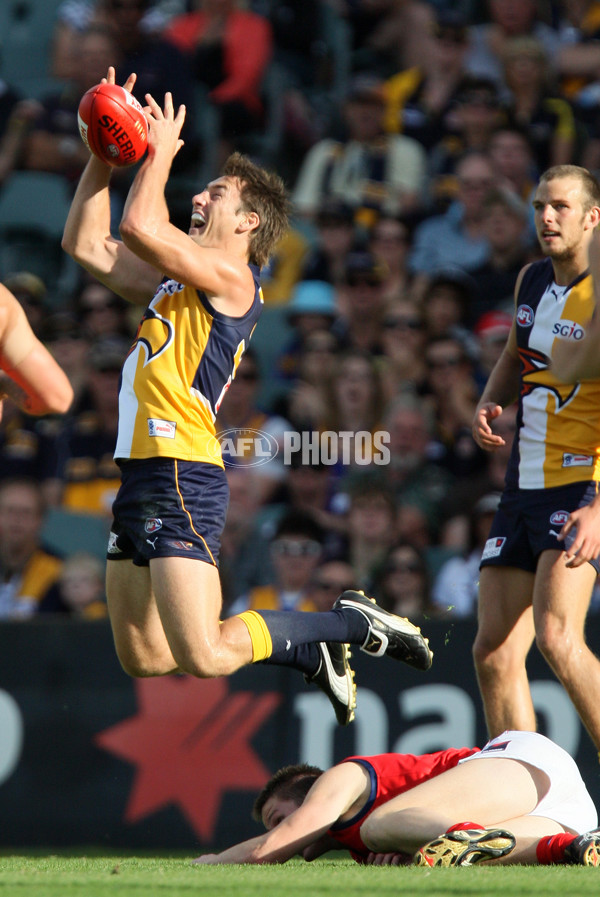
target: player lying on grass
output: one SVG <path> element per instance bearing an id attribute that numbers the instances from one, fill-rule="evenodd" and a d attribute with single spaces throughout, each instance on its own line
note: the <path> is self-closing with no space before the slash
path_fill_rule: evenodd
<path id="1" fill-rule="evenodd" d="M 597 812 L 574 761 L 564 750 L 539 733 L 509 731 L 489 741 L 481 751 L 477 748 L 450 749 L 420 756 L 391 753 L 368 757 L 349 757 L 326 771 L 304 764 L 280 769 L 261 791 L 254 805 L 254 817 L 265 825 L 267 833 L 236 845 L 220 853 L 201 856 L 194 863 L 282 863 L 299 854 L 309 861 L 332 849 L 348 849 L 357 862 L 383 865 L 412 863 L 424 866 L 470 865 L 484 861 L 525 864 L 569 863 L 596 866 L 600 863 L 600 835 Z"/>

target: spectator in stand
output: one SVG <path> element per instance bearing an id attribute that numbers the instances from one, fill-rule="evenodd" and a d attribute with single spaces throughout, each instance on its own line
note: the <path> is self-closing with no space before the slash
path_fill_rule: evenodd
<path id="1" fill-rule="evenodd" d="M 119 381 L 122 365 L 130 347 L 130 341 L 117 336 L 105 336 L 92 341 L 89 354 L 88 402 L 80 404 L 80 408 L 66 425 L 60 438 L 62 445 L 62 468 L 59 475 L 62 487 L 61 503 L 63 507 L 78 512 L 110 518 L 112 505 L 120 483 L 120 471 L 113 457 L 117 430 Z"/>
<path id="2" fill-rule="evenodd" d="M 298 511 L 291 511 L 279 521 L 273 540 L 270 545 L 269 553 L 273 571 L 273 577 L 267 585 L 257 586 L 234 601 L 229 610 L 231 616 L 250 610 L 262 609 L 315 611 L 317 607 L 308 596 L 310 582 L 316 567 L 322 556 L 322 544 L 323 534 L 320 528 L 311 517 Z"/>
<path id="3" fill-rule="evenodd" d="M 466 551 L 469 543 L 469 517 L 477 500 L 487 494 L 500 492 L 504 489 L 506 470 L 516 429 L 517 406 L 507 406 L 500 417 L 492 422 L 492 432 L 505 440 L 495 453 L 486 454 L 484 467 L 472 476 L 459 480 L 447 494 L 440 507 L 440 518 L 442 522 L 440 529 L 440 544 L 459 553 Z"/>
<path id="4" fill-rule="evenodd" d="M 492 161 L 486 153 L 469 152 L 457 163 L 458 193 L 457 198 L 444 214 L 427 219 L 417 226 L 414 233 L 409 265 L 417 280 L 417 295 L 421 295 L 423 286 L 430 274 L 438 269 L 457 267 L 469 272 L 484 263 L 489 256 L 490 249 L 488 241 L 480 232 L 484 214 L 484 201 L 497 176 Z"/>
<path id="5" fill-rule="evenodd" d="M 421 207 L 426 169 L 426 157 L 423 149 L 417 141 L 399 134 L 385 134 L 383 128 L 385 105 L 383 82 L 370 76 L 361 75 L 354 78 L 348 90 L 343 110 L 346 133 L 342 139 L 325 138 L 314 145 L 305 156 L 291 197 L 298 213 L 313 222 L 325 199 L 332 198 L 348 203 L 353 207 L 355 224 L 368 231 L 381 213 L 396 215 L 417 211 Z"/>
<path id="6" fill-rule="evenodd" d="M 22 151 L 30 124 L 39 113 L 39 103 L 35 100 L 22 98 L 19 92 L 0 77 L 0 189 L 15 169 L 20 168 Z"/>
<path id="7" fill-rule="evenodd" d="M 348 484 L 349 506 L 347 514 L 347 538 L 346 559 L 351 566 L 354 574 L 355 588 L 368 591 L 373 589 L 379 569 L 396 537 L 396 518 L 397 510 L 393 497 L 382 480 L 374 475 L 362 473 L 355 476 Z"/>
<path id="8" fill-rule="evenodd" d="M 401 299 L 389 304 L 382 323 L 382 342 L 383 354 L 378 360 L 386 405 L 393 401 L 395 397 L 403 392 L 418 392 L 427 374 L 424 359 L 425 329 L 420 306 L 411 299 Z"/>
<path id="9" fill-rule="evenodd" d="M 67 614 L 74 619 L 93 620 L 107 618 L 107 609 L 104 582 L 104 565 L 99 558 L 88 552 L 76 552 L 65 559 L 58 578 L 39 603 L 36 612 L 42 614 L 53 613 Z"/>
<path id="10" fill-rule="evenodd" d="M 315 430 L 326 415 L 333 377 L 338 363 L 339 344 L 334 334 L 327 330 L 317 330 L 306 337 L 297 370 L 297 376 L 285 398 L 285 410 L 284 415 L 298 431 Z"/>
<path id="11" fill-rule="evenodd" d="M 410 243 L 409 231 L 407 226 L 401 219 L 391 216 L 382 215 L 377 220 L 370 233 L 368 243 L 368 249 L 384 266 L 386 272 L 382 290 L 384 300 L 388 303 L 402 298 L 410 292 L 412 278 L 408 266 L 408 258 Z"/>
<path id="12" fill-rule="evenodd" d="M 276 362 L 277 375 L 288 382 L 297 379 L 299 367 L 308 337 L 319 331 L 329 331 L 337 315 L 336 294 L 332 285 L 322 280 L 302 280 L 295 286 L 289 303 L 286 308 L 288 320 L 293 330 L 293 335 L 290 341 L 283 349 Z"/>
<path id="13" fill-rule="evenodd" d="M 496 183 L 512 190 L 523 202 L 530 203 L 536 183 L 537 173 L 536 161 L 534 157 L 532 145 L 526 132 L 520 128 L 504 126 L 497 129 L 490 140 L 489 149 L 489 154 L 496 173 Z M 532 240 L 535 233 L 532 222 Z"/>
<path id="14" fill-rule="evenodd" d="M 481 394 L 494 367 L 505 345 L 510 331 L 512 320 L 512 315 L 509 311 L 498 310 L 485 312 L 477 321 L 473 330 L 477 341 L 477 361 L 475 371 L 475 379 Z"/>
<path id="15" fill-rule="evenodd" d="M 288 302 L 293 289 L 299 280 L 304 279 L 303 270 L 304 263 L 311 246 L 309 239 L 297 228 L 290 226 L 276 245 L 269 261 L 261 270 L 261 285 L 265 305 L 282 305 Z"/>
<path id="16" fill-rule="evenodd" d="M 382 353 L 381 342 L 382 321 L 386 310 L 385 287 L 387 271 L 383 264 L 372 252 L 359 250 L 348 253 L 345 260 L 345 285 L 339 292 L 338 308 L 339 315 L 332 328 L 343 348 L 368 352 L 378 355 Z"/>
<path id="17" fill-rule="evenodd" d="M 432 442 L 435 447 L 435 460 L 457 477 L 471 476 L 483 463 L 484 455 L 474 441 L 469 423 L 479 400 L 479 393 L 473 373 L 473 365 L 460 339 L 449 334 L 430 341 L 425 348 L 425 358 L 428 371 L 425 383 L 424 401 L 430 408 L 435 427 Z"/>
<path id="18" fill-rule="evenodd" d="M 46 286 L 42 279 L 28 271 L 20 271 L 7 275 L 3 280 L 3 284 L 16 298 L 24 310 L 28 323 L 36 336 L 40 337 L 48 311 L 45 301 L 47 292 Z"/>
<path id="19" fill-rule="evenodd" d="M 556 73 L 541 42 L 529 37 L 523 36 L 506 40 L 502 57 L 505 81 L 508 91 L 503 104 L 509 126 L 520 128 L 526 132 L 532 147 L 536 167 L 540 172 L 552 166 L 572 162 L 576 148 L 577 132 L 573 108 L 565 98 L 560 96 L 556 83 Z"/>
<path id="20" fill-rule="evenodd" d="M 223 595 L 223 606 L 228 608 L 237 596 L 246 592 L 255 585 L 261 585 L 269 580 L 266 571 L 270 572 L 270 565 L 265 562 L 264 558 L 267 553 L 267 548 L 260 532 L 259 518 L 260 506 L 258 498 L 258 492 L 251 468 L 239 465 L 225 468 L 229 490 L 229 499 L 219 558 L 219 573 Z"/>
<path id="21" fill-rule="evenodd" d="M 504 117 L 497 88 L 490 79 L 464 76 L 456 94 L 455 101 L 444 120 L 444 130 L 438 141 L 429 152 L 429 171 L 428 200 L 432 210 L 444 212 L 460 192 L 457 167 L 461 159 L 468 153 L 487 153 L 494 132 L 503 123 Z"/>
<path id="22" fill-rule="evenodd" d="M 74 392 L 74 399 L 71 411 L 74 414 L 89 404 L 88 386 L 89 376 L 89 355 L 92 341 L 90 336 L 73 313 L 65 311 L 55 311 L 46 318 L 41 333 L 41 338 L 53 356 L 59 359 Z"/>
<path id="23" fill-rule="evenodd" d="M 505 308 L 512 310 L 515 283 L 520 270 L 535 254 L 529 232 L 530 213 L 528 207 L 516 193 L 505 187 L 499 187 L 490 191 L 484 201 L 484 214 L 481 228 L 490 246 L 490 255 L 484 263 L 470 272 L 473 286 L 472 294 L 467 310 L 466 322 L 472 328 L 484 312 Z"/>
<path id="24" fill-rule="evenodd" d="M 572 104 L 581 133 L 582 141 L 580 163 L 591 170 L 600 167 L 600 128 L 598 122 L 598 108 L 600 104 L 600 0 L 565 0 L 561 5 L 558 32 L 560 47 L 557 57 L 552 57 L 557 67 L 561 94 Z"/>
<path id="25" fill-rule="evenodd" d="M 261 532 L 267 537 L 272 537 L 276 524 L 290 511 L 297 511 L 311 518 L 322 529 L 324 554 L 328 557 L 339 556 L 343 547 L 343 534 L 345 530 L 345 515 L 348 505 L 346 494 L 337 491 L 332 465 L 328 463 L 319 451 L 305 453 L 300 449 L 291 452 L 286 465 L 287 476 L 284 484 L 277 494 L 277 502 L 263 509 L 260 515 Z"/>
<path id="26" fill-rule="evenodd" d="M 320 422 L 319 428 L 322 433 L 351 434 L 346 458 L 343 454 L 343 442 L 338 434 L 337 462 L 332 468 L 336 475 L 342 478 L 363 465 L 369 464 L 374 456 L 380 453 L 376 432 L 380 426 L 384 406 L 383 393 L 377 362 L 369 353 L 352 350 L 341 355 L 334 371 L 330 385 L 330 394 L 325 415 Z"/>
<path id="27" fill-rule="evenodd" d="M 133 339 L 135 329 L 130 322 L 129 307 L 124 300 L 106 286 L 95 280 L 86 280 L 74 296 L 74 313 L 91 338 L 114 336 Z"/>
<path id="28" fill-rule="evenodd" d="M 80 137 L 78 122 L 78 106 L 83 94 L 105 76 L 108 66 L 119 62 L 119 49 L 112 29 L 95 24 L 82 32 L 72 49 L 74 55 L 71 76 L 60 90 L 53 90 L 42 97 L 39 104 L 39 111 L 28 132 L 22 152 L 22 167 L 26 169 L 52 172 L 64 176 L 71 185 L 78 179 L 89 158 L 89 152 Z"/>
<path id="29" fill-rule="evenodd" d="M 399 522 L 399 536 L 426 546 L 431 538 L 437 538 L 440 525 L 440 509 L 450 490 L 456 481 L 450 472 L 430 459 L 429 452 L 435 432 L 435 425 L 429 409 L 420 398 L 409 394 L 404 394 L 396 399 L 386 410 L 381 428 L 389 433 L 390 464 L 380 468 L 385 479 L 387 494 L 392 496 L 403 517 Z"/>
<path id="30" fill-rule="evenodd" d="M 260 432 L 265 434 L 281 448 L 284 433 L 290 424 L 282 417 L 277 414 L 272 414 L 258 407 L 257 401 L 261 382 L 261 374 L 258 358 L 251 347 L 245 351 L 219 408 L 215 424 L 217 436 L 233 431 L 243 435 L 245 431 Z M 235 464 L 250 465 L 258 494 L 259 505 L 270 501 L 285 478 L 286 474 L 281 451 L 265 465 L 251 464 L 255 459 L 252 439 L 252 447 L 249 442 L 240 449 L 241 454 L 233 456 L 228 451 L 227 446 L 223 446 L 223 456 L 226 466 Z M 233 447 L 237 450 L 239 445 L 234 436 Z"/>
<path id="31" fill-rule="evenodd" d="M 90 26 L 98 25 L 111 28 L 114 20 L 112 16 L 113 7 L 104 0 L 64 0 L 59 5 L 56 12 L 56 18 L 51 41 L 52 57 L 50 74 L 56 79 L 67 81 L 73 77 L 76 57 L 75 52 L 82 33 Z M 183 11 L 186 0 L 150 0 L 144 3 L 140 25 L 142 30 L 149 33 L 157 32 L 164 28 L 173 14 Z M 124 15 L 139 6 L 138 0 L 121 0 L 120 9 Z"/>
<path id="32" fill-rule="evenodd" d="M 58 580 L 63 561 L 46 549 L 41 542 L 41 535 L 45 514 L 45 502 L 40 485 L 33 480 L 16 479 L 0 482 L 0 619 L 25 619 L 33 614 L 47 591 Z"/>
<path id="33" fill-rule="evenodd" d="M 420 63 L 429 50 L 429 37 L 435 25 L 435 17 L 431 3 L 416 0 L 341 0 L 341 11 L 351 25 L 354 43 L 353 64 L 357 68 L 379 71 L 384 76 Z"/>
<path id="34" fill-rule="evenodd" d="M 461 339 L 466 345 L 469 341 L 469 333 L 466 327 L 467 316 L 473 292 L 473 282 L 470 276 L 459 268 L 453 267 L 437 271 L 425 283 L 426 287 L 421 305 L 426 338 L 430 340 L 451 335 Z"/>
<path id="35" fill-rule="evenodd" d="M 342 559 L 325 557 L 315 568 L 308 587 L 309 596 L 318 611 L 324 611 L 331 610 L 334 602 L 341 593 L 349 589 L 353 589 L 355 581 L 353 568 L 348 562 Z"/>
<path id="36" fill-rule="evenodd" d="M 433 583 L 432 600 L 438 611 L 453 617 L 462 617 L 475 616 L 477 609 L 479 578 L 479 566 L 483 550 L 489 534 L 492 521 L 500 500 L 501 494 L 497 492 L 482 496 L 475 504 L 469 516 L 469 541 L 465 552 L 458 556 L 447 560 L 441 567 Z"/>
<path id="37" fill-rule="evenodd" d="M 261 128 L 263 123 L 263 106 L 261 96 L 261 86 L 273 53 L 273 38 L 271 24 L 265 17 L 243 8 L 238 0 L 195 0 L 192 11 L 176 17 L 170 22 L 164 32 L 165 37 L 189 57 L 194 79 L 207 89 L 210 103 L 219 113 L 220 148 L 218 166 L 220 167 L 244 134 Z M 151 91 L 154 97 L 161 95 Z"/>
<path id="38" fill-rule="evenodd" d="M 347 203 L 334 199 L 326 199 L 319 208 L 315 218 L 316 234 L 313 246 L 305 258 L 302 269 L 302 280 L 320 280 L 328 282 L 337 287 L 343 285 L 345 277 L 345 260 L 348 254 L 355 246 L 357 238 L 353 220 L 353 210 Z"/>
<path id="39" fill-rule="evenodd" d="M 518 35 L 532 37 L 540 42 L 551 60 L 556 59 L 559 47 L 559 40 L 556 31 L 538 17 L 538 0 L 487 0 L 488 22 L 471 26 L 469 30 L 469 48 L 465 64 L 467 70 L 475 75 L 493 79 L 500 89 L 504 87 L 503 55 L 507 42 Z"/>
<path id="40" fill-rule="evenodd" d="M 436 610 L 431 601 L 430 590 L 430 579 L 425 554 L 410 543 L 400 541 L 392 545 L 382 566 L 374 593 L 380 606 L 398 615 L 417 619 L 431 616 Z"/>
<path id="41" fill-rule="evenodd" d="M 441 9 L 437 12 L 435 28 L 428 41 L 428 50 L 412 67 L 404 69 L 391 77 L 385 84 L 386 104 L 385 127 L 389 133 L 403 133 L 418 140 L 428 151 L 441 139 L 446 128 L 445 119 L 452 111 L 464 74 L 464 62 L 467 45 L 467 30 L 466 19 L 460 11 L 452 9 Z"/>

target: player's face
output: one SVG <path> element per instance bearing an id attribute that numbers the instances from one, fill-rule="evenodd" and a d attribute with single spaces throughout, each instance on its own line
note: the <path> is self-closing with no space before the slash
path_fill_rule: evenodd
<path id="1" fill-rule="evenodd" d="M 537 237 L 543 253 L 551 258 L 558 260 L 569 259 L 579 251 L 586 232 L 585 227 L 589 213 L 584 212 L 582 183 L 575 177 L 564 177 L 541 183 L 536 190 L 533 203 Z"/>
<path id="2" fill-rule="evenodd" d="M 222 248 L 235 231 L 239 221 L 243 216 L 242 205 L 239 186 L 236 180 L 230 177 L 223 177 L 209 183 L 205 189 L 193 197 L 193 207 L 189 234 L 199 245 L 212 248 Z"/>
<path id="3" fill-rule="evenodd" d="M 290 815 L 298 808 L 298 804 L 293 800 L 280 798 L 273 794 L 265 803 L 262 810 L 262 820 L 265 828 L 269 831 Z"/>

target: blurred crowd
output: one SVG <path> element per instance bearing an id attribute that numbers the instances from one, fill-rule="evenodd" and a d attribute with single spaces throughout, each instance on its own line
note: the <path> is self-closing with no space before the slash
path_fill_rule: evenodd
<path id="1" fill-rule="evenodd" d="M 524 264 L 539 257 L 530 199 L 539 174 L 552 165 L 570 163 L 600 170 L 600 1 L 596 0 L 108 0 L 61 0 L 49 40 L 48 89 L 29 97 L 19 84 L 0 81 L 0 199 L 24 174 L 45 172 L 72 190 L 88 158 L 77 127 L 78 99 L 115 64 L 119 81 L 137 71 L 136 96 L 172 94 L 188 108 L 184 150 L 178 155 L 168 193 L 173 219 L 187 230 L 192 196 L 234 147 L 282 174 L 294 204 L 291 226 L 263 275 L 265 311 L 218 414 L 217 433 L 266 435 L 280 450 L 264 464 L 248 440 L 229 439 L 225 460 L 232 495 L 220 554 L 225 614 L 251 608 L 327 609 L 345 587 L 363 589 L 385 607 L 408 617 L 465 617 L 475 614 L 479 557 L 501 492 L 517 411 L 511 407 L 494 424 L 507 443 L 495 454 L 482 453 L 470 435 L 474 408 L 511 327 L 515 279 Z M 119 480 L 114 458 L 120 367 L 136 332 L 139 312 L 87 275 L 40 264 L 41 252 L 5 252 L 13 236 L 1 233 L 0 279 L 20 300 L 34 330 L 60 361 L 76 392 L 73 407 L 66 417 L 29 418 L 7 402 L 0 426 L 0 618 L 22 618 L 56 612 L 94 619 L 105 615 L 101 558 L 92 552 L 50 549 L 44 542 L 44 523 L 50 510 L 78 522 L 85 514 L 107 523 Z M 115 173 L 115 229 L 133 172 L 127 169 Z M 44 195 L 40 195 L 32 230 L 44 228 Z"/>

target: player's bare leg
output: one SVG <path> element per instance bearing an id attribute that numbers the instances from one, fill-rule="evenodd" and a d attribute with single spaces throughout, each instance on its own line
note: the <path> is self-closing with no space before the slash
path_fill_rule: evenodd
<path id="1" fill-rule="evenodd" d="M 484 707 L 489 736 L 493 737 L 508 729 L 536 731 L 536 721 L 525 664 L 526 657 L 534 639 L 534 627 L 531 603 L 535 575 L 515 568 L 485 567 L 480 571 L 479 624 L 473 650 L 476 671 Z"/>
<path id="2" fill-rule="evenodd" d="M 565 567 L 563 552 L 547 551 L 540 556 L 536 576 L 533 603 L 537 645 L 570 697 L 583 723 L 596 746 L 600 751 L 600 662 L 586 644 L 584 631 L 585 621 L 596 576 L 596 570 L 588 563 L 576 568 Z"/>
<path id="3" fill-rule="evenodd" d="M 152 590 L 148 567 L 136 567 L 131 560 L 108 560 L 106 567 L 106 592 L 109 613 L 117 655 L 124 669 L 129 675 L 138 677 L 163 675 L 177 670 L 177 666 L 165 635 Z"/>
<path id="4" fill-rule="evenodd" d="M 150 563 L 151 579 L 157 607 L 168 644 L 180 670 L 199 677 L 206 678 L 229 675 L 253 660 L 252 642 L 247 627 L 238 616 L 221 621 L 222 596 L 218 568 L 200 560 L 178 557 L 152 559 Z"/>
<path id="5" fill-rule="evenodd" d="M 549 779 L 545 773 L 512 759 L 484 758 L 462 764 L 401 794 L 377 808 L 366 820 L 361 829 L 361 836 L 366 845 L 375 852 L 402 851 L 410 854 L 462 820 L 471 820 L 487 828 L 496 828 L 499 821 L 526 815 L 532 811 L 549 787 Z"/>

